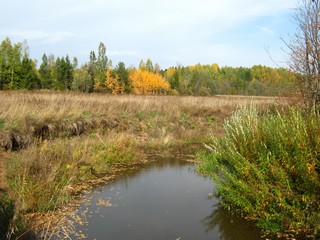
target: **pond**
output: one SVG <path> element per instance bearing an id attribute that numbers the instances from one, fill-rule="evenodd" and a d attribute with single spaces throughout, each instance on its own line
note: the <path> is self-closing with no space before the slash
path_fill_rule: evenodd
<path id="1" fill-rule="evenodd" d="M 167 158 L 151 162 L 136 170 L 129 171 L 112 183 L 97 188 L 83 196 L 83 202 L 80 207 L 81 211 L 86 212 L 86 226 L 77 226 L 77 231 L 85 234 L 87 239 L 119 239 L 142 240 L 149 239 L 166 240 L 207 239 L 250 240 L 261 239 L 258 229 L 254 227 L 252 223 L 233 217 L 227 212 L 218 207 L 218 200 L 212 197 L 214 182 L 197 173 L 195 164 L 187 161 Z"/>

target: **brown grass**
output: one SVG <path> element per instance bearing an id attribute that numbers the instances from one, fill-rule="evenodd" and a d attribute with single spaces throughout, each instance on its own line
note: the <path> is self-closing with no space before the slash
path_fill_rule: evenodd
<path id="1" fill-rule="evenodd" d="M 75 121 L 79 119 L 88 119 L 119 116 L 127 114 L 135 114 L 138 112 L 146 112 L 155 111 L 164 112 L 172 117 L 179 115 L 182 110 L 200 111 L 205 110 L 213 112 L 228 112 L 236 107 L 240 105 L 255 104 L 274 104 L 278 99 L 270 97 L 223 96 L 207 97 L 179 96 L 148 96 L 128 95 L 114 96 L 116 95 L 93 94 L 62 93 L 46 92 L 0 92 L 0 120 L 5 121 L 6 128 L 17 127 L 30 127 L 30 124 L 49 122 L 54 123 L 64 121 Z"/>
<path id="2" fill-rule="evenodd" d="M 111 174 L 114 169 L 143 160 L 147 150 L 194 142 L 202 142 L 212 134 L 216 135 L 221 133 L 223 121 L 241 105 L 255 104 L 262 106 L 277 104 L 279 99 L 268 97 L 221 96 L 209 97 L 177 96 L 152 96 L 88 94 L 43 92 L 0 92 L 0 149 L 15 150 L 21 150 L 14 153 L 8 162 L 7 177 L 12 197 L 15 201 L 17 214 L 24 214 L 28 212 L 55 210 L 70 199 L 70 189 L 81 182 L 91 180 L 106 174 Z"/>
<path id="3" fill-rule="evenodd" d="M 174 139 L 188 138 L 195 133 L 184 130 L 196 129 L 199 134 L 205 126 L 210 128 L 209 130 L 217 133 L 222 122 L 228 116 L 240 105 L 255 104 L 263 105 L 276 103 L 278 99 L 270 97 L 218 96 L 213 97 L 173 96 L 148 96 L 126 95 L 117 96 L 113 95 L 42 92 L 0 92 L 0 147 L 15 150 L 24 148 L 39 139 L 52 139 L 58 137 L 77 136 L 90 131 L 117 129 L 123 132 L 139 135 L 142 139 L 146 139 L 146 135 L 156 138 L 163 138 L 165 142 Z M 215 129 L 211 129 L 213 121 L 215 122 Z M 171 136 L 168 132 L 173 132 L 175 136 Z M 209 129 L 204 129 L 207 134 Z M 211 121 L 209 127 L 207 121 Z"/>
<path id="4" fill-rule="evenodd" d="M 185 108 L 190 109 L 196 108 L 219 109 L 227 107 L 233 107 L 252 103 L 265 104 L 272 104 L 279 100 L 273 97 L 258 97 L 236 96 L 223 96 L 205 97 L 183 96 L 152 96 L 130 95 L 120 95 L 88 94 L 66 93 L 40 92 L 0 92 L 0 97 L 1 103 L 0 108 L 1 118 L 16 121 L 23 121 L 27 116 L 36 119 L 45 119 L 58 120 L 72 118 L 84 117 L 89 115 L 100 116 L 112 115 L 120 112 L 136 110 L 145 111 L 154 109 L 167 111 L 172 114 L 176 113 L 177 109 Z"/>

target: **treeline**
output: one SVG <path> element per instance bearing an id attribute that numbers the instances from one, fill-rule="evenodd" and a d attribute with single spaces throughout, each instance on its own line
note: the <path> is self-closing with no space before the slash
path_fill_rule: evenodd
<path id="1" fill-rule="evenodd" d="M 221 94 L 242 95 L 287 95 L 296 91 L 296 75 L 283 68 L 273 68 L 259 65 L 248 68 L 221 67 L 217 64 L 207 65 L 179 66 L 161 70 L 158 64 L 153 64 L 150 59 L 140 62 L 138 69 L 133 67 L 127 68 L 123 61 L 114 66 L 106 54 L 106 48 L 103 42 L 99 44 L 98 52 L 90 51 L 89 61 L 79 67 L 76 56 L 71 61 L 69 55 L 55 58 L 52 54 L 43 56 L 39 68 L 37 68 L 37 61 L 30 59 L 27 42 L 12 44 L 8 37 L 0 44 L 0 90 L 30 89 L 46 89 L 62 91 L 97 92 L 106 92 L 114 94 L 162 94 L 185 95 L 201 95 L 205 96 Z"/>
<path id="2" fill-rule="evenodd" d="M 226 94 L 229 95 L 263 95 L 267 96 L 282 95 L 287 95 L 296 91 L 296 75 L 283 68 L 274 68 L 258 65 L 251 67 L 253 68 L 239 67 L 222 67 L 220 68 L 218 64 L 206 65 L 196 64 L 198 65 L 185 67 L 181 66 L 167 69 L 164 73 L 172 88 L 176 90 L 179 94 L 208 95 Z"/>
<path id="3" fill-rule="evenodd" d="M 27 45 L 26 42 L 12 45 L 8 37 L 0 44 L 0 89 L 37 89 L 41 88 L 41 83 L 36 66 L 36 62 L 29 58 Z"/>

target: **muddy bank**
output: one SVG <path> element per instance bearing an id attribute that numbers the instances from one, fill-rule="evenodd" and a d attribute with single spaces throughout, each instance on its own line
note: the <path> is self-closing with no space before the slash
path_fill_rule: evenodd
<path id="1" fill-rule="evenodd" d="M 39 143 L 45 140 L 51 140 L 60 137 L 65 137 L 65 138 L 77 136 L 96 130 L 103 131 L 109 131 L 118 128 L 118 127 L 123 128 L 125 125 L 125 123 L 120 123 L 120 120 L 114 119 L 100 118 L 102 119 L 79 119 L 73 122 L 56 122 L 34 123 L 26 121 L 27 128 L 21 130 L 16 128 L 8 129 L 2 131 L 0 130 L 0 147 L 6 151 L 15 151 L 26 148 L 32 144 Z"/>

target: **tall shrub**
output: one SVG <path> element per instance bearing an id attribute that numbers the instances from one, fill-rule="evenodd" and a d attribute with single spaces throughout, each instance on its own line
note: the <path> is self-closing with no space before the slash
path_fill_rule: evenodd
<path id="1" fill-rule="evenodd" d="M 292 108 L 287 111 L 268 112 L 260 115 L 255 107 L 239 109 L 224 125 L 224 136 L 220 138 L 213 137 L 211 145 L 206 145 L 210 151 L 198 154 L 203 161 L 200 167 L 201 171 L 211 176 L 217 184 L 217 194 L 221 199 L 222 206 L 231 211 L 248 219 L 256 221 L 258 226 L 262 227 L 267 232 L 271 233 L 292 231 L 297 232 L 315 232 L 319 230 L 320 222 L 320 181 L 319 177 L 320 169 L 319 163 L 320 159 L 320 118 L 315 114 L 305 115 L 298 110 Z"/>

